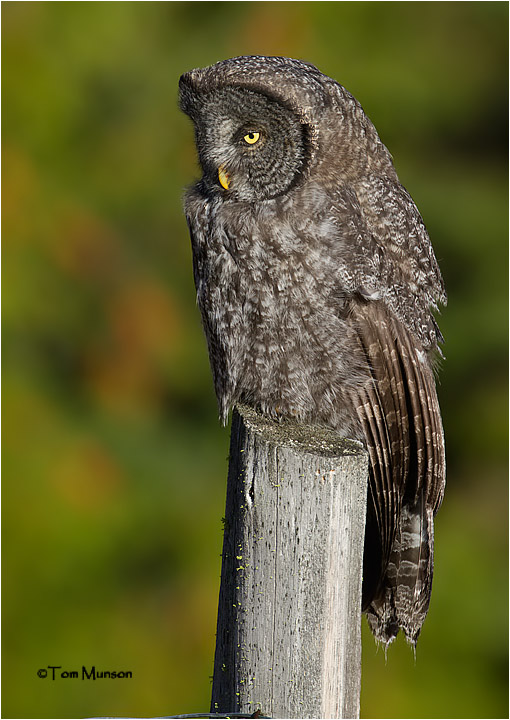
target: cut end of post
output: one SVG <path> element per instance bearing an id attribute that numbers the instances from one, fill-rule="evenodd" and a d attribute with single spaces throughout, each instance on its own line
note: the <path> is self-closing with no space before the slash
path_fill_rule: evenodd
<path id="1" fill-rule="evenodd" d="M 279 446 L 292 448 L 298 452 L 303 452 L 324 457 L 366 456 L 366 450 L 361 442 L 340 436 L 338 432 L 324 426 L 312 425 L 307 425 L 288 419 L 274 420 L 251 407 L 244 405 L 236 405 L 234 412 L 238 412 L 242 417 L 247 428 L 261 436 L 265 441 Z"/>

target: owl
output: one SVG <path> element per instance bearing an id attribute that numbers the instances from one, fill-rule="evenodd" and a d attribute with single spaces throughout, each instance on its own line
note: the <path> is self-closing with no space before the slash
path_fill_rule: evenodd
<path id="1" fill-rule="evenodd" d="M 387 646 L 402 628 L 407 640 L 415 646 L 429 606 L 433 569 L 433 520 L 443 498 L 445 482 L 444 439 L 434 371 L 443 339 L 432 313 L 446 302 L 445 288 L 425 226 L 409 193 L 399 182 L 390 155 L 356 98 L 310 63 L 282 57 L 248 56 L 234 58 L 183 74 L 180 79 L 180 107 L 193 121 L 202 177 L 185 194 L 184 206 L 192 243 L 194 278 L 222 422 L 236 403 L 247 404 L 274 418 L 324 425 L 364 444 L 369 454 L 370 468 L 363 573 L 363 608 L 376 639 Z"/>

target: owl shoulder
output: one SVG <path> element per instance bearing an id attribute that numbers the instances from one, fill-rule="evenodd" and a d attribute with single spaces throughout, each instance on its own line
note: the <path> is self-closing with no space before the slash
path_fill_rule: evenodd
<path id="1" fill-rule="evenodd" d="M 447 300 L 443 281 L 424 221 L 412 197 L 396 177 L 390 177 L 369 175 L 355 186 L 362 213 L 369 231 L 379 247 L 384 249 L 385 260 L 391 273 L 397 271 L 418 291 L 425 292 L 432 304 L 445 304 Z"/>

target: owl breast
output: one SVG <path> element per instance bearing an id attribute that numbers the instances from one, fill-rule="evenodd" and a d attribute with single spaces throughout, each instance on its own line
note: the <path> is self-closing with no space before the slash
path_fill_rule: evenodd
<path id="1" fill-rule="evenodd" d="M 247 203 L 227 203 L 202 197 L 198 187 L 189 192 L 186 201 L 186 212 L 192 237 L 197 298 L 209 347 L 209 353 L 222 421 L 226 421 L 230 409 L 237 402 L 245 402 L 274 417 L 293 417 L 302 421 L 322 422 L 351 437 L 362 438 L 360 428 L 354 424 L 349 390 L 367 377 L 367 370 L 359 365 L 359 354 L 355 350 L 356 339 L 348 314 L 348 296 L 338 284 L 338 248 L 333 252 L 331 246 L 337 244 L 335 227 L 328 216 L 329 201 L 324 192 L 321 203 L 317 193 L 313 194 L 314 216 L 297 225 L 293 223 L 283 201 L 279 200 L 264 203 L 263 209 Z"/>

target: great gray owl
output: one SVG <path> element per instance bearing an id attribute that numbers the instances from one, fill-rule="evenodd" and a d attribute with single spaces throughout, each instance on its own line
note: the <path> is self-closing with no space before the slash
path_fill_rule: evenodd
<path id="1" fill-rule="evenodd" d="M 388 645 L 402 628 L 409 642 L 415 644 L 429 606 L 433 567 L 433 518 L 441 503 L 445 484 L 444 441 L 433 368 L 442 337 L 431 311 L 447 301 L 444 286 L 424 223 L 410 195 L 400 184 L 389 153 L 354 96 L 311 64 L 282 57 L 247 56 L 234 58 L 185 73 L 180 77 L 180 106 L 193 122 L 203 176 L 185 195 L 185 210 L 192 243 L 195 281 L 222 421 L 236 402 L 248 404 L 273 417 L 292 417 L 304 423 L 323 424 L 364 443 L 371 458 L 363 575 L 363 607 L 376 638 Z"/>

